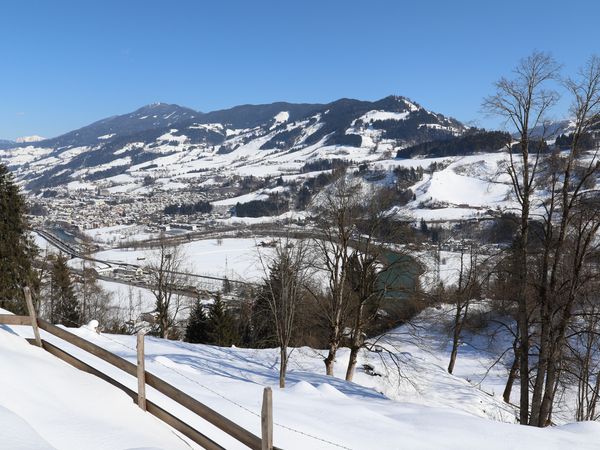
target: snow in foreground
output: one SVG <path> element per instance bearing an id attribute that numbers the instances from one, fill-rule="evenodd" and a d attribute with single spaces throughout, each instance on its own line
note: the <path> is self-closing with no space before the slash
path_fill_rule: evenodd
<path id="1" fill-rule="evenodd" d="M 143 412 L 133 404 L 128 396 L 101 380 L 71 367 L 42 350 L 29 344 L 6 327 L 0 327 L 0 450 L 80 450 L 151 449 L 185 449 L 189 448 L 171 429 L 150 415 Z"/>
<path id="2" fill-rule="evenodd" d="M 445 349 L 434 346 L 427 349 L 402 343 L 403 329 L 387 338 L 389 348 L 399 347 L 397 356 L 406 378 L 399 378 L 382 355 L 362 354 L 360 363 L 370 362 L 382 376 L 371 376 L 361 370 L 356 374 L 356 384 L 342 381 L 348 352 L 342 351 L 337 361 L 336 378 L 325 377 L 321 353 L 307 347 L 293 350 L 287 389 L 277 389 L 277 350 L 239 349 L 190 344 L 148 337 L 146 343 L 147 369 L 258 435 L 260 406 L 263 386 L 274 388 L 275 445 L 287 449 L 547 449 L 597 449 L 600 441 L 600 423 L 583 423 L 540 429 L 513 424 L 515 412 L 495 395 L 489 395 L 464 379 L 445 373 Z M 188 448 L 155 419 L 140 412 L 125 395 L 92 376 L 79 372 L 24 342 L 5 328 L 0 330 L 0 356 L 4 362 L 0 367 L 0 418 L 2 422 L 0 448 L 20 448 L 3 444 L 15 438 L 13 429 L 31 429 L 22 448 L 99 448 L 122 449 L 149 446 L 166 449 Z M 240 444 L 151 389 L 148 396 L 228 449 L 245 448 Z M 135 363 L 135 336 L 100 335 L 83 326 L 73 332 Z M 471 370 L 473 379 L 485 364 L 475 352 L 466 352 L 458 361 L 457 373 L 466 377 Z M 118 378 L 133 389 L 137 385 L 134 379 L 96 360 L 94 365 Z M 62 347 L 90 363 L 95 359 L 62 342 Z M 31 332 L 27 327 L 11 327 L 25 337 Z M 49 341 L 61 342 L 46 335 Z"/>

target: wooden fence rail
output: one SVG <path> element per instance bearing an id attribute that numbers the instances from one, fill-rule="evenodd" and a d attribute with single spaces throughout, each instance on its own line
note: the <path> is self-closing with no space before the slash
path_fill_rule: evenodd
<path id="1" fill-rule="evenodd" d="M 0 324 L 7 325 L 24 325 L 31 326 L 31 319 L 27 316 L 18 316 L 10 314 L 0 314 Z"/>
<path id="2" fill-rule="evenodd" d="M 221 446 L 200 432 L 176 417 L 153 402 L 146 400 L 146 411 L 150 413 L 174 428 L 207 450 L 226 450 Z M 42 339 L 42 345 L 45 350 L 80 370 L 96 376 L 107 382 L 126 393 L 133 401 L 137 401 L 138 393 L 131 389 L 67 352 Z M 27 339 L 31 344 L 35 344 L 35 339 Z"/>
<path id="3" fill-rule="evenodd" d="M 145 383 L 186 408 L 253 450 L 281 450 L 272 445 L 272 431 L 268 433 L 266 447 L 262 439 L 244 428 L 151 373 L 144 371 Z M 37 324 L 39 328 L 93 355 L 130 375 L 139 379 L 138 372 L 138 366 L 60 327 L 38 318 Z M 206 436 L 152 402 L 146 399 L 146 410 L 205 448 L 211 450 L 219 450 L 224 448 Z M 100 378 L 127 393 L 134 401 L 138 402 L 138 393 L 62 349 L 42 339 L 42 347 L 47 351 L 77 368 Z M 0 314 L 0 324 L 9 325 L 32 325 L 32 319 L 27 316 L 18 316 L 6 314 Z M 262 410 L 267 411 L 267 417 L 261 418 L 262 428 L 272 429 L 272 413 L 270 404 Z M 29 343 L 36 344 L 38 339 L 29 339 Z"/>

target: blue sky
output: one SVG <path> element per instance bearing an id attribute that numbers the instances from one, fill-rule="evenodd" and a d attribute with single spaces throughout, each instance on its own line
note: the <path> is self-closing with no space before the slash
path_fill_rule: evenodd
<path id="1" fill-rule="evenodd" d="M 518 60 L 535 49 L 551 52 L 565 67 L 565 74 L 575 71 L 592 53 L 600 53 L 600 1 L 576 1 L 460 1 L 345 0 L 247 1 L 154 0 L 50 1 L 5 0 L 0 10 L 0 139 L 35 134 L 51 137 L 107 116 L 129 112 L 145 104 L 160 101 L 208 111 L 246 103 L 266 103 L 280 100 L 296 102 L 326 102 L 345 97 L 373 100 L 391 94 L 404 95 L 433 110 L 482 126 L 496 126 L 497 122 L 480 114 L 481 97 L 491 93 L 493 81 L 509 72 Z M 564 100 L 555 114 L 560 117 L 567 108 Z"/>

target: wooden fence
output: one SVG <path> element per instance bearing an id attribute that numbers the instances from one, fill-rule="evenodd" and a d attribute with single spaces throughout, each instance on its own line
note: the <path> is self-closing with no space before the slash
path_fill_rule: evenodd
<path id="1" fill-rule="evenodd" d="M 221 445 L 146 398 L 145 391 L 146 385 L 150 386 L 194 413 L 253 450 L 281 450 L 273 446 L 272 392 L 270 388 L 265 388 L 261 416 L 261 437 L 259 437 L 170 384 L 144 369 L 143 336 L 138 337 L 138 366 L 62 328 L 36 317 L 33 311 L 33 306 L 27 305 L 31 316 L 19 316 L 7 314 L 0 314 L 0 324 L 33 326 L 35 338 L 28 340 L 31 344 L 39 346 L 50 353 L 77 368 L 100 378 L 125 392 L 142 408 L 174 428 L 204 448 L 210 450 L 226 450 Z M 37 327 L 85 351 L 138 379 L 138 393 L 118 381 L 53 344 L 41 338 Z M 25 299 L 29 297 L 26 291 Z"/>

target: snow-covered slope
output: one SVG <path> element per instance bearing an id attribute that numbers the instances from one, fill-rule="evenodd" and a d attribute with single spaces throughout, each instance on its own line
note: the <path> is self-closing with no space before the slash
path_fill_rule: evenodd
<path id="1" fill-rule="evenodd" d="M 336 377 L 324 376 L 323 352 L 307 348 L 293 350 L 286 390 L 277 389 L 278 350 L 274 349 L 254 350 L 190 344 L 147 337 L 146 343 L 147 369 L 255 433 L 259 433 L 261 393 L 264 386 L 272 386 L 274 390 L 274 444 L 286 449 L 451 449 L 595 449 L 600 438 L 600 423 L 584 423 L 541 429 L 516 425 L 512 408 L 501 401 L 497 392 L 484 392 L 476 386 L 493 356 L 490 349 L 461 349 L 454 377 L 446 373 L 447 352 L 441 334 L 427 337 L 426 328 L 420 337 L 430 342 L 426 345 L 402 327 L 382 341 L 390 353 L 360 354 L 360 365 L 370 363 L 378 375 L 370 375 L 360 369 L 353 384 L 342 380 L 348 353 L 342 349 L 336 363 Z M 150 435 L 157 440 L 155 446 L 165 445 L 162 426 L 135 425 L 135 420 L 148 420 L 117 392 L 99 391 L 112 388 L 51 358 L 5 330 L 0 330 L 0 357 L 16 363 L 0 368 L 0 381 L 21 395 L 20 405 L 13 394 L 0 397 L 0 406 L 19 414 L 43 440 L 58 448 L 73 448 L 59 445 L 50 439 L 61 429 L 49 430 L 46 422 L 48 416 L 38 417 L 35 406 L 42 412 L 57 395 L 55 386 L 70 385 L 83 400 L 81 406 L 71 405 L 69 396 L 53 416 L 53 423 L 73 418 L 79 439 L 88 439 L 101 430 L 120 445 L 96 448 L 127 448 L 132 439 L 139 438 L 135 448 L 146 445 Z M 71 331 L 134 362 L 135 358 L 135 336 L 100 335 L 84 327 Z M 239 444 L 188 412 L 165 400 L 154 391 L 149 391 L 150 397 L 229 449 L 242 448 Z M 115 404 L 120 404 L 119 426 L 110 434 L 94 414 L 104 414 Z M 77 356 L 106 370 L 129 386 L 135 387 L 135 380 L 77 351 Z M 41 368 L 48 366 L 61 381 L 45 382 Z M 483 380 L 482 386 L 488 390 L 495 382 L 498 371 L 488 375 L 492 381 Z M 27 395 L 28 385 L 42 384 L 34 389 L 37 397 Z M 435 316 L 423 316 L 421 325 L 432 324 Z M 400 366 L 402 377 L 398 377 L 396 367 L 390 358 L 391 353 Z M 12 327 L 25 335 L 31 331 L 26 327 Z M 19 367 L 33 370 L 20 377 Z M 71 409 L 80 412 L 75 421 Z M 165 448 L 181 448 L 169 443 Z M 133 434 L 125 434 L 131 425 Z M 0 434 L 7 435 L 4 426 Z M 102 405 L 95 404 L 101 397 Z"/>
<path id="2" fill-rule="evenodd" d="M 398 213 L 404 216 L 408 215 L 417 220 L 423 219 L 428 222 L 433 221 L 448 221 L 466 219 L 489 215 L 487 210 L 511 210 L 517 206 L 512 193 L 512 187 L 506 168 L 509 161 L 508 154 L 501 152 L 470 155 L 434 158 L 420 158 L 383 161 L 379 164 L 387 170 L 397 167 L 406 168 L 422 168 L 424 172 L 423 179 L 411 186 L 415 198 L 403 208 L 398 209 Z M 426 170 L 437 164 L 436 170 Z"/>
<path id="3" fill-rule="evenodd" d="M 97 378 L 80 371 L 63 362 L 44 351 L 27 343 L 24 339 L 14 334 L 9 327 L 0 327 L 0 443 L 0 450 L 80 450 L 84 448 L 88 450 L 146 449 L 181 450 L 189 448 L 169 427 L 137 408 L 128 396 Z"/>

